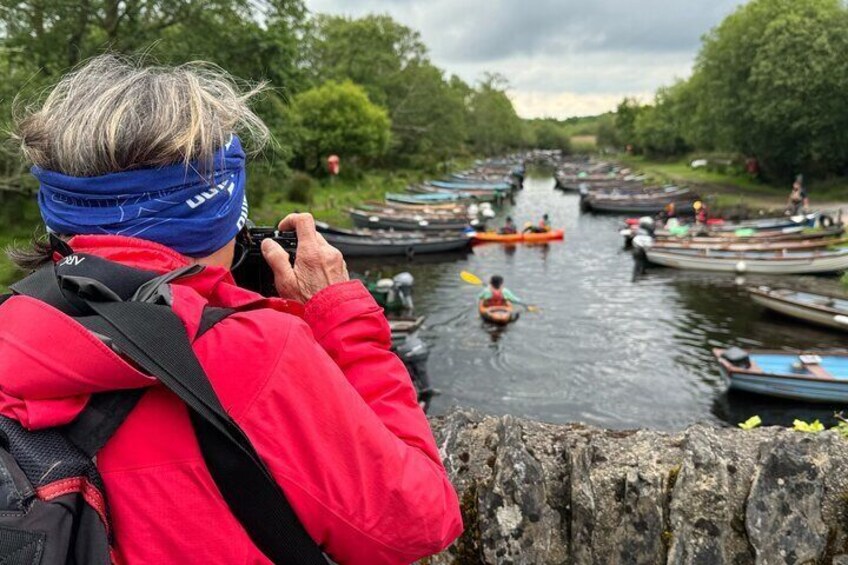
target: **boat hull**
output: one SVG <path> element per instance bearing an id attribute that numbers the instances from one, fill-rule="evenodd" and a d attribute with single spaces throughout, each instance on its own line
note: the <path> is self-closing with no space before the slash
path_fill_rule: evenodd
<path id="1" fill-rule="evenodd" d="M 489 232 L 478 232 L 473 235 L 474 241 L 480 243 L 509 243 L 538 242 L 560 240 L 564 238 L 564 230 L 558 229 L 547 232 L 537 233 L 501 234 Z"/>
<path id="2" fill-rule="evenodd" d="M 757 364 L 758 357 L 770 356 L 784 359 L 788 366 L 792 360 L 798 358 L 798 354 L 791 354 L 784 352 L 751 352 L 752 367 L 748 368 L 739 367 L 722 358 L 723 349 L 714 349 L 713 353 L 719 363 L 720 371 L 730 389 L 744 391 L 774 397 L 818 403 L 848 403 L 848 379 L 845 374 L 813 377 L 808 374 L 787 374 L 763 371 Z M 844 363 L 845 355 L 833 355 L 821 354 L 826 359 L 837 359 L 836 363 Z"/>
<path id="3" fill-rule="evenodd" d="M 375 214 L 371 214 L 353 212 L 349 213 L 355 226 L 362 228 L 379 229 L 389 229 L 411 231 L 463 231 L 469 228 L 471 222 L 467 221 L 448 221 L 436 219 L 424 218 L 420 219 L 400 217 L 388 217 Z"/>
<path id="4" fill-rule="evenodd" d="M 413 256 L 421 254 L 430 254 L 456 252 L 467 248 L 471 241 L 469 237 L 463 236 L 454 238 L 416 239 L 406 240 L 402 238 L 389 240 L 373 240 L 362 237 L 350 237 L 331 234 L 323 234 L 328 243 L 340 251 L 346 257 Z"/>
<path id="5" fill-rule="evenodd" d="M 753 301 L 761 306 L 786 316 L 801 320 L 808 323 L 848 332 L 848 324 L 837 321 L 837 316 L 846 316 L 848 313 L 823 307 L 807 304 L 774 294 L 767 290 L 753 288 L 748 290 Z"/>
<path id="6" fill-rule="evenodd" d="M 838 272 L 848 270 L 848 254 L 844 253 L 814 255 L 810 254 L 797 254 L 801 257 L 792 257 L 792 254 L 776 255 L 772 258 L 758 257 L 742 254 L 723 256 L 698 255 L 657 249 L 647 249 L 645 253 L 649 262 L 661 266 L 679 269 L 735 273 L 772 274 L 821 274 Z"/>
<path id="7" fill-rule="evenodd" d="M 515 311 L 511 305 L 501 306 L 494 306 L 486 307 L 481 304 L 479 307 L 479 313 L 482 319 L 489 323 L 497 325 L 507 325 L 515 321 L 519 318 L 519 312 Z"/>

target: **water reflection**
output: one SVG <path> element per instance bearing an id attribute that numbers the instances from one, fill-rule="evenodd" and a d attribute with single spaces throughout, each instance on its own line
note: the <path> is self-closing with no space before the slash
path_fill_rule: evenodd
<path id="1" fill-rule="evenodd" d="M 453 405 L 473 406 L 489 413 L 514 414 L 555 422 L 578 421 L 617 428 L 645 426 L 674 429 L 699 421 L 735 424 L 757 413 L 768 423 L 790 424 L 793 418 L 827 418 L 835 409 L 727 393 L 711 354 L 711 348 L 732 345 L 786 348 L 844 347 L 844 336 L 766 314 L 746 297 L 745 285 L 788 284 L 831 293 L 839 288 L 835 279 L 818 277 L 751 277 L 739 282 L 734 276 L 654 269 L 632 280 L 633 259 L 622 250 L 617 228 L 621 219 L 580 214 L 577 195 L 555 192 L 551 178 L 530 178 L 508 213 L 520 224 L 550 213 L 553 224 L 566 227 L 566 241 L 540 245 L 488 245 L 476 247 L 468 254 L 445 257 L 417 257 L 412 260 L 350 262 L 352 268 L 390 276 L 407 269 L 416 277 L 415 301 L 418 313 L 429 315 L 422 335 L 433 345 L 430 367 L 434 385 L 444 393 L 430 405 L 436 414 Z M 506 330 L 481 324 L 474 300 L 479 289 L 459 280 L 462 269 L 484 278 L 500 273 L 506 285 L 524 299 L 543 308 L 540 313 L 526 313 Z"/>

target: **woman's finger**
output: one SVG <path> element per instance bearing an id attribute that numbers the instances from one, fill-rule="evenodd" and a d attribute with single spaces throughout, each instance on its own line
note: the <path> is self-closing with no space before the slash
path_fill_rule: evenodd
<path id="1" fill-rule="evenodd" d="M 313 215 L 305 213 L 295 213 L 287 216 L 279 223 L 278 230 L 283 231 L 295 231 L 298 239 L 298 248 L 304 248 L 308 249 L 318 243 L 317 234 Z"/>
<path id="2" fill-rule="evenodd" d="M 300 292 L 297 278 L 291 265 L 289 255 L 277 242 L 270 238 L 268 238 L 262 241 L 261 248 L 263 256 L 266 261 L 269 265 L 274 275 L 275 288 L 280 296 L 284 298 L 296 299 L 300 299 Z"/>

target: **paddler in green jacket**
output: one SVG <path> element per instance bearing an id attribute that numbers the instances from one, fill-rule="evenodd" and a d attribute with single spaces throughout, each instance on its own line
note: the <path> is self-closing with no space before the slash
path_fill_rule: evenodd
<path id="1" fill-rule="evenodd" d="M 478 299 L 484 307 L 501 306 L 505 306 L 509 304 L 514 304 L 523 305 L 524 303 L 513 293 L 503 285 L 504 280 L 502 276 L 495 275 L 491 277 L 489 286 L 479 293 Z"/>

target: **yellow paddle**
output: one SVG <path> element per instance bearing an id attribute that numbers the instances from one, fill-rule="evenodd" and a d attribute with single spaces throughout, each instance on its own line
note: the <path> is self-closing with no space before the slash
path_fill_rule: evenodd
<path id="1" fill-rule="evenodd" d="M 483 286 L 484 284 L 482 280 L 474 274 L 467 271 L 462 271 L 460 274 L 460 278 L 465 282 L 472 285 L 479 286 Z M 528 312 L 536 313 L 542 311 L 537 306 L 533 305 L 524 305 Z"/>

